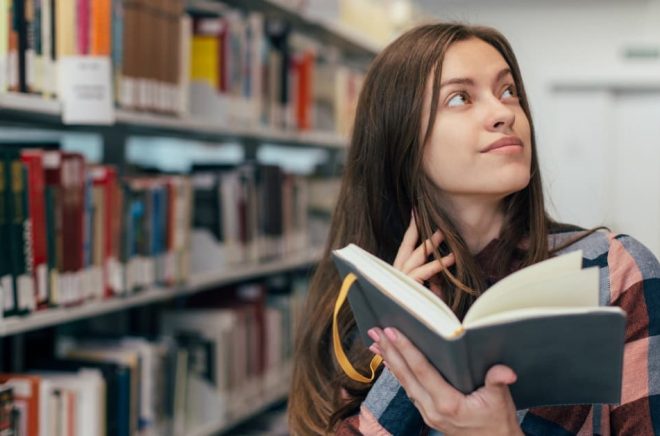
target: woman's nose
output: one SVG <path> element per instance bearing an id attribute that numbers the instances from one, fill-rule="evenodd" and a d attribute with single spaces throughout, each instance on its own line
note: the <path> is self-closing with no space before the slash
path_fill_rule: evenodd
<path id="1" fill-rule="evenodd" d="M 493 130 L 499 130 L 512 127 L 515 121 L 515 112 L 500 100 L 496 98 L 492 98 L 488 103 L 489 105 L 488 109 L 487 128 Z"/>

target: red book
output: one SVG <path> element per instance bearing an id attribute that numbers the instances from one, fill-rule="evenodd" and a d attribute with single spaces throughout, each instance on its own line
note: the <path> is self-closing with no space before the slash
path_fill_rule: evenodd
<path id="1" fill-rule="evenodd" d="M 178 187 L 179 179 L 175 177 L 168 177 L 166 184 L 168 203 L 167 208 L 166 231 L 166 250 L 168 259 L 167 268 L 167 273 L 165 279 L 167 285 L 172 285 L 176 280 L 176 270 L 173 257 L 176 255 L 176 219 Z"/>
<path id="2" fill-rule="evenodd" d="M 66 283 L 62 281 L 63 292 L 70 292 L 67 302 L 76 304 L 82 302 L 82 290 L 80 286 L 79 273 L 83 271 L 84 263 L 84 217 L 85 167 L 84 157 L 80 154 L 76 153 L 62 152 L 62 166 L 63 208 L 62 212 L 63 226 L 63 273 L 67 274 Z"/>
<path id="3" fill-rule="evenodd" d="M 296 107 L 297 108 L 296 119 L 299 130 L 306 130 L 311 128 L 312 90 L 312 79 L 315 59 L 313 51 L 305 51 L 302 56 L 299 66 L 298 75 L 298 87 Z"/>
<path id="4" fill-rule="evenodd" d="M 25 433 L 26 436 L 40 436 L 40 377 L 22 374 L 0 374 L 0 383 L 7 384 L 13 387 L 15 405 L 26 414 L 24 422 L 26 426 Z"/>
<path id="5" fill-rule="evenodd" d="M 44 155 L 43 150 L 31 149 L 23 149 L 21 153 L 21 159 L 28 171 L 28 202 L 29 218 L 32 229 L 32 268 L 35 284 L 35 299 L 38 309 L 45 308 L 49 303 L 48 280 L 48 267 L 47 244 L 45 198 L 45 175 L 43 163 Z"/>
<path id="6" fill-rule="evenodd" d="M 104 165 L 90 167 L 90 171 L 92 176 L 94 188 L 101 190 L 104 204 L 101 210 L 104 215 L 102 219 L 102 260 L 104 291 L 104 296 L 108 298 L 119 292 L 115 283 L 113 275 L 116 274 L 115 268 L 115 264 L 118 260 L 118 239 L 117 235 L 120 230 L 116 228 L 116 220 L 113 215 L 121 215 L 116 207 L 118 190 L 117 172 L 115 167 Z"/>
<path id="7" fill-rule="evenodd" d="M 53 304 L 60 304 L 63 297 L 60 292 L 60 285 L 59 276 L 63 270 L 63 212 L 62 163 L 62 153 L 59 151 L 45 151 L 43 160 L 46 184 L 46 188 L 51 198 L 53 210 L 46 211 L 51 216 L 52 224 L 51 231 L 47 233 L 48 243 L 50 248 L 49 253 L 51 256 L 49 259 L 49 279 L 50 301 Z"/>
<path id="8" fill-rule="evenodd" d="M 90 54 L 90 0 L 77 0 L 77 30 L 76 28 L 78 55 L 86 55 Z"/>

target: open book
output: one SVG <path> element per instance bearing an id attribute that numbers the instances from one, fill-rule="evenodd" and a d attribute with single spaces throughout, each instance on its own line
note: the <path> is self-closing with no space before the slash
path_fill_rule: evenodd
<path id="1" fill-rule="evenodd" d="M 372 343 L 366 332 L 373 327 L 395 327 L 410 339 L 449 382 L 460 391 L 469 393 L 482 386 L 488 369 L 496 364 L 505 364 L 516 372 L 518 379 L 510 388 L 517 409 L 545 405 L 605 403 L 618 403 L 620 399 L 625 323 L 625 314 L 619 307 L 599 307 L 599 268 L 582 268 L 582 251 L 576 251 L 546 260 L 518 271 L 501 280 L 481 295 L 470 308 L 462 323 L 442 300 L 424 286 L 380 259 L 351 243 L 343 249 L 333 251 L 333 258 L 342 278 L 352 273 L 358 278 L 347 296 L 365 346 Z"/>

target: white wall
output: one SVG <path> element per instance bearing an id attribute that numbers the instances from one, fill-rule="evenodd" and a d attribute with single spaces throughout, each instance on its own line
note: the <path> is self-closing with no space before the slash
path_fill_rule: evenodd
<path id="1" fill-rule="evenodd" d="M 624 49 L 633 45 L 660 47 L 660 0 L 559 0 L 553 1 L 531 0 L 417 0 L 419 4 L 440 19 L 462 21 L 493 26 L 506 35 L 518 56 L 530 101 L 536 127 L 539 151 L 548 198 L 556 207 L 551 209 L 560 219 L 586 226 L 604 223 L 619 231 L 635 235 L 647 235 L 643 241 L 660 255 L 660 240 L 656 240 L 656 228 L 660 227 L 660 185 L 658 178 L 649 176 L 651 168 L 660 173 L 660 161 L 654 156 L 643 157 L 649 147 L 644 138 L 654 143 L 653 147 L 660 148 L 660 138 L 654 137 L 644 123 L 658 123 L 660 119 L 660 105 L 647 104 L 636 113 L 628 112 L 637 106 L 637 98 L 651 89 L 660 90 L 660 60 L 632 60 L 623 58 Z M 637 221 L 617 216 L 616 211 L 622 207 L 639 209 L 633 212 L 646 217 Z M 640 190 L 638 201 L 626 201 L 622 195 L 614 196 L 616 192 L 627 188 Z M 631 100 L 613 97 L 628 93 L 631 87 L 639 87 L 641 83 L 646 83 L 644 90 Z M 617 120 L 624 120 L 627 131 L 646 132 L 635 136 L 635 142 L 627 141 Z M 638 160 L 620 166 L 622 154 L 630 154 Z M 634 172 L 639 165 L 646 170 Z M 622 189 L 617 182 L 628 183 Z M 623 152 L 619 147 L 632 147 Z M 641 180 L 634 185 L 629 180 Z"/>

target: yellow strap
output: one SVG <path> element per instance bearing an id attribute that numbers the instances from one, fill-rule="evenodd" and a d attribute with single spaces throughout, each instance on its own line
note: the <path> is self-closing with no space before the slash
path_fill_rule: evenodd
<path id="1" fill-rule="evenodd" d="M 356 381 L 364 383 L 369 383 L 373 381 L 375 377 L 375 372 L 382 361 L 381 355 L 375 355 L 371 361 L 370 365 L 371 373 L 371 377 L 366 377 L 355 370 L 348 359 L 343 349 L 339 335 L 339 330 L 337 320 L 339 311 L 346 299 L 349 291 L 351 287 L 357 278 L 354 274 L 349 273 L 344 280 L 335 304 L 333 320 L 333 344 L 336 357 L 340 365 L 348 377 Z"/>

